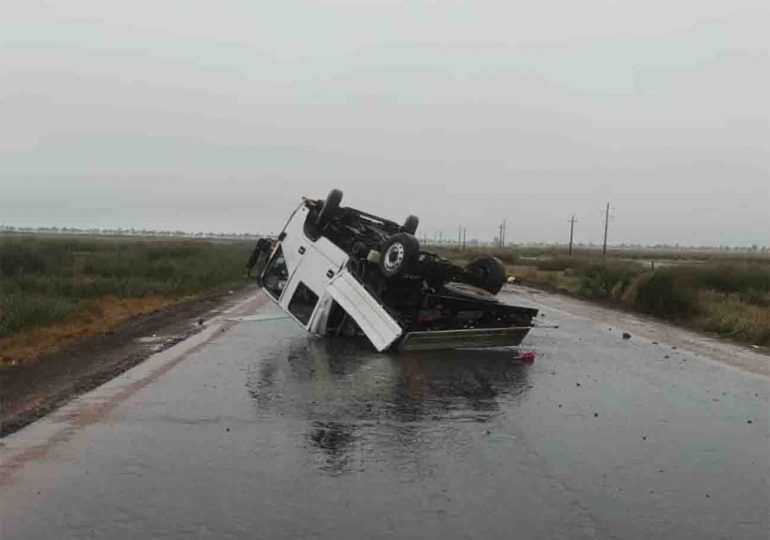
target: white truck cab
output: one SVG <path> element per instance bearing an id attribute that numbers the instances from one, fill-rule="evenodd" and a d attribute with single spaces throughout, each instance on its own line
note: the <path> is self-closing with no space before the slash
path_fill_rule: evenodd
<path id="1" fill-rule="evenodd" d="M 322 235 L 313 241 L 305 232 L 305 225 L 309 211 L 304 202 L 294 212 L 280 235 L 262 275 L 263 287 L 268 296 L 313 335 L 326 335 L 330 314 L 335 303 L 352 318 L 378 351 L 385 350 L 402 335 L 402 329 L 383 307 L 345 268 L 349 258 L 345 252 Z"/>

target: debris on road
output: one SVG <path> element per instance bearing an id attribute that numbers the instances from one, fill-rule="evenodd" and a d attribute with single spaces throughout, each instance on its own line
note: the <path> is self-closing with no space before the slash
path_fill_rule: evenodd
<path id="1" fill-rule="evenodd" d="M 528 352 L 518 353 L 513 357 L 523 362 L 532 363 L 536 360 L 536 352 L 532 351 L 526 351 Z"/>
<path id="2" fill-rule="evenodd" d="M 622 337 L 624 340 L 628 340 L 632 338 L 631 334 L 627 332 L 623 332 Z"/>

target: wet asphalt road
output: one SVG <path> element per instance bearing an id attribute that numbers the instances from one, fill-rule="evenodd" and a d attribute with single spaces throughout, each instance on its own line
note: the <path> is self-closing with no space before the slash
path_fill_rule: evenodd
<path id="1" fill-rule="evenodd" d="M 239 321 L 154 374 L 133 371 L 50 418 L 5 439 L 2 490 L 2 539 L 51 538 L 312 538 L 335 539 L 384 538 L 475 538 L 768 539 L 768 379 L 641 338 L 621 339 L 621 329 L 549 308 L 546 320 L 562 327 L 531 332 L 520 349 L 537 351 L 535 363 L 517 361 L 511 351 L 464 351 L 400 355 L 375 353 L 357 344 L 311 339 L 286 318 Z M 259 310 L 261 318 L 282 315 L 268 304 Z"/>

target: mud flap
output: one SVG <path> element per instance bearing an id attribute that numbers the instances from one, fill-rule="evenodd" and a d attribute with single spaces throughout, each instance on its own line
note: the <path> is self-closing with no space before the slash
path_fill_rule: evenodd
<path id="1" fill-rule="evenodd" d="M 401 336 L 403 331 L 396 321 L 385 310 L 347 270 L 343 270 L 332 279 L 327 287 L 327 291 L 337 303 L 358 325 L 377 350 L 382 351 L 386 349 L 397 339 Z"/>
<path id="2" fill-rule="evenodd" d="M 516 327 L 450 330 L 411 332 L 406 334 L 397 346 L 399 351 L 463 348 L 515 346 L 520 344 L 531 328 L 532 327 Z"/>

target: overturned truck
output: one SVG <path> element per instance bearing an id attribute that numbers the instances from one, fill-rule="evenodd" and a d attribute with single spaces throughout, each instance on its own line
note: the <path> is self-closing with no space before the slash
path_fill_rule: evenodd
<path id="1" fill-rule="evenodd" d="M 419 218 L 410 215 L 402 225 L 355 209 L 341 206 L 342 191 L 332 190 L 324 200 L 303 199 L 276 240 L 260 239 L 247 264 L 249 271 L 254 272 L 267 295 L 311 334 L 323 336 L 365 336 L 379 352 L 388 349 L 407 350 L 518 345 L 532 327 L 536 309 L 505 304 L 496 297 L 507 278 L 502 262 L 491 256 L 479 257 L 464 268 L 421 248 L 415 235 Z"/>

